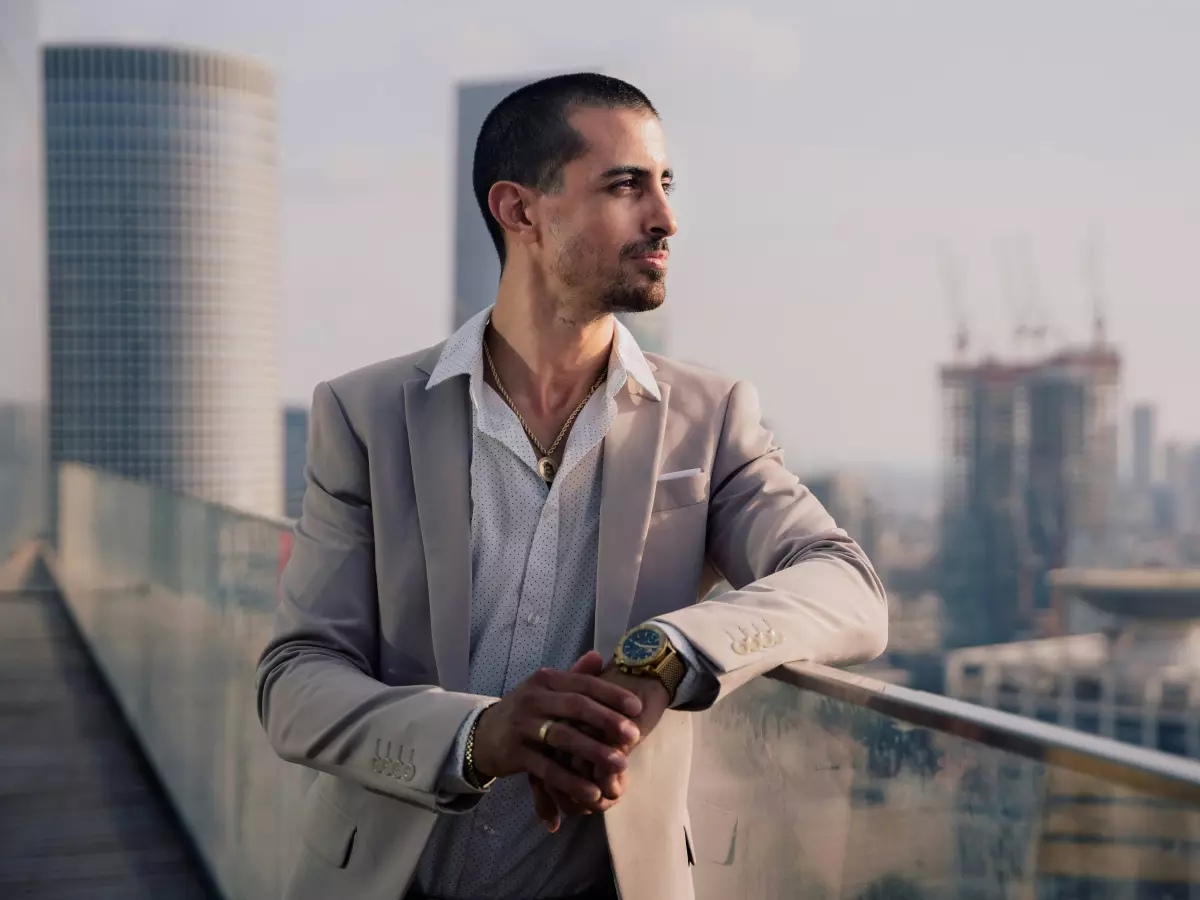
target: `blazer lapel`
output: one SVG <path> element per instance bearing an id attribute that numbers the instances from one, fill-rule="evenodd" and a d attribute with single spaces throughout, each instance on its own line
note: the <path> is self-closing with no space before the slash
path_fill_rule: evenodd
<path id="1" fill-rule="evenodd" d="M 456 376 L 427 391 L 425 381 L 409 381 L 405 386 L 407 427 L 419 523 L 425 558 L 434 653 L 441 687 L 450 691 L 467 691 L 469 684 L 468 675 L 472 578 L 470 544 L 470 458 L 471 425 L 466 378 Z"/>
<path id="2" fill-rule="evenodd" d="M 616 393 L 617 414 L 604 440 L 595 619 L 595 648 L 607 658 L 628 626 L 649 523 L 665 425 L 670 387 L 659 381 L 661 400 L 626 388 Z"/>

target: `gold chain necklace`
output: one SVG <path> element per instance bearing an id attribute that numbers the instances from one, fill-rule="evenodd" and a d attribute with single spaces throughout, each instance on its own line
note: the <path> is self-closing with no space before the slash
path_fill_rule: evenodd
<path id="1" fill-rule="evenodd" d="M 537 473 L 548 484 L 552 483 L 558 469 L 551 457 L 568 432 L 573 422 L 591 397 L 605 380 L 607 372 L 602 372 L 583 400 L 570 415 L 549 448 L 545 448 L 526 422 L 506 391 L 496 369 L 489 350 L 485 334 L 483 348 L 491 373 L 501 396 L 513 411 L 522 427 L 540 454 L 537 464 Z"/>

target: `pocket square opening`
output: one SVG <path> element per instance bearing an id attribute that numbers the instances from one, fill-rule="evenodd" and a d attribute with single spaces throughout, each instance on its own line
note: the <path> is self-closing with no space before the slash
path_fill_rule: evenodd
<path id="1" fill-rule="evenodd" d="M 692 476 L 702 474 L 702 469 L 698 468 L 692 468 L 673 472 L 663 473 L 656 479 L 660 482 L 669 481 Z"/>

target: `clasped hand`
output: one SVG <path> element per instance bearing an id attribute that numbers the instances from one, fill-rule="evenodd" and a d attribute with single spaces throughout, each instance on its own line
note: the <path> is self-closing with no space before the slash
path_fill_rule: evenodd
<path id="1" fill-rule="evenodd" d="M 605 670 L 601 654 L 591 650 L 566 671 L 541 669 L 481 715 L 475 736 L 474 759 L 477 772 L 486 777 L 503 777 L 524 772 L 529 776 L 536 812 L 550 832 L 558 830 L 562 817 L 604 811 L 616 804 L 627 786 L 628 755 L 656 726 L 668 703 L 667 691 L 657 679 L 628 676 L 614 669 Z M 547 720 L 553 721 L 541 743 L 538 733 Z"/>

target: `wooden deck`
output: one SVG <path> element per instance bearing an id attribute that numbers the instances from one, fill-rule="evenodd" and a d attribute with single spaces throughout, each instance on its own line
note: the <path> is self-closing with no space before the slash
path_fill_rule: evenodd
<path id="1" fill-rule="evenodd" d="M 55 593 L 0 593 L 0 897 L 10 900 L 21 898 L 157 900 L 216 900 L 216 895 L 200 867 L 156 781 Z"/>

